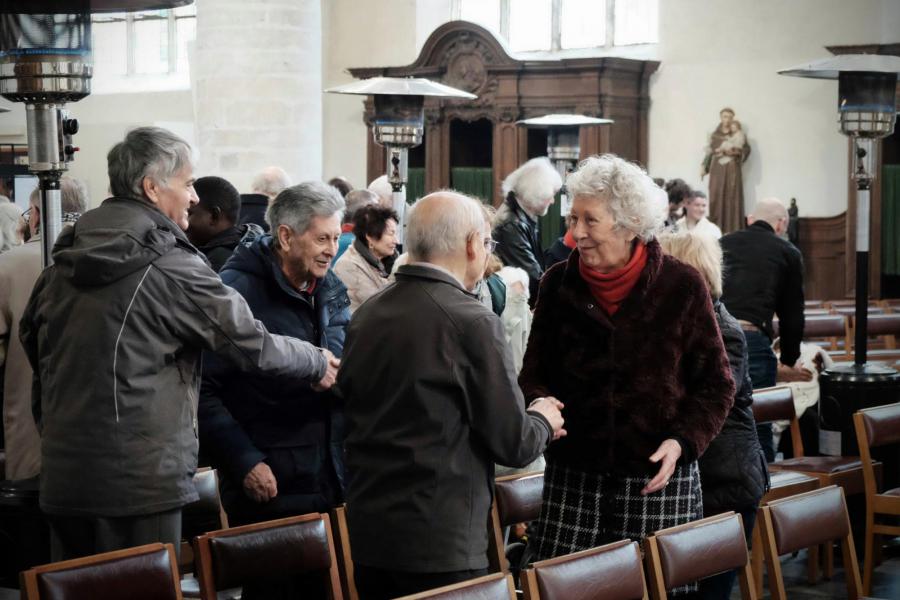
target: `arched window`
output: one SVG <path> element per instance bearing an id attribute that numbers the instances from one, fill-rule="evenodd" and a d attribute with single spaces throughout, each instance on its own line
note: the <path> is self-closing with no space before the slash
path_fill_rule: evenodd
<path id="1" fill-rule="evenodd" d="M 478 23 L 492 30 L 507 40 L 511 49 L 516 52 L 547 51 L 559 51 L 590 48 L 605 48 L 658 42 L 658 0 L 452 0 L 452 17 Z"/>

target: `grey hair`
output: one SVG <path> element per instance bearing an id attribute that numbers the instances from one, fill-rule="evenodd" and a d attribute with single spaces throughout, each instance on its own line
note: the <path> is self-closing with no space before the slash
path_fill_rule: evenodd
<path id="1" fill-rule="evenodd" d="M 307 231 L 314 217 L 330 217 L 338 213 L 340 218 L 345 208 L 345 200 L 337 189 L 320 181 L 309 181 L 283 189 L 270 204 L 266 212 L 266 222 L 270 225 L 273 235 L 279 226 L 284 225 L 288 227 L 296 233 L 301 234 Z"/>
<path id="2" fill-rule="evenodd" d="M 426 261 L 436 258 L 451 256 L 465 248 L 467 237 L 473 232 L 483 233 L 486 221 L 481 201 L 453 190 L 443 190 L 426 195 L 408 210 L 406 240 L 411 262 Z M 450 204 L 440 210 L 428 210 L 428 205 L 434 202 L 443 202 Z"/>
<path id="3" fill-rule="evenodd" d="M 351 222 L 356 211 L 365 206 L 372 204 L 376 205 L 379 204 L 379 196 L 373 191 L 366 189 L 359 189 L 348 192 L 345 197 L 346 209 L 344 217 L 345 222 Z"/>
<path id="4" fill-rule="evenodd" d="M 167 181 L 186 166 L 192 166 L 192 152 L 188 143 L 170 131 L 157 127 L 141 127 L 129 131 L 123 140 L 114 146 L 107 155 L 110 190 L 114 196 L 144 198 L 143 181 L 146 176 L 158 185 L 165 186 Z"/>
<path id="5" fill-rule="evenodd" d="M 292 182 L 285 170 L 280 167 L 275 166 L 271 166 L 264 169 L 254 177 L 251 188 L 253 192 L 263 194 L 269 197 L 270 199 L 275 197 L 283 190 L 290 186 Z"/>
<path id="6" fill-rule="evenodd" d="M 63 223 L 74 223 L 87 210 L 88 194 L 87 185 L 81 180 L 67 175 L 60 178 L 61 204 L 62 219 Z M 40 202 L 41 191 L 39 186 L 30 192 L 29 203 L 40 210 Z M 33 231 L 40 232 L 40 221 L 35 221 Z"/>
<path id="7" fill-rule="evenodd" d="M 598 156 L 591 156 L 580 163 L 575 171 L 568 176 L 566 183 L 567 189 L 573 197 L 581 195 L 599 197 L 605 200 L 617 227 L 627 230 L 645 242 L 652 240 L 661 229 L 668 214 L 668 202 L 666 193 L 656 185 L 643 169 L 612 154 Z"/>
<path id="8" fill-rule="evenodd" d="M 505 197 L 512 191 L 521 205 L 533 212 L 545 201 L 556 194 L 562 186 L 562 180 L 558 172 L 546 157 L 539 157 L 530 160 L 523 164 L 505 178 L 502 184 L 502 191 Z"/>
<path id="9" fill-rule="evenodd" d="M 18 206 L 6 200 L 7 201 L 0 201 L 0 252 L 4 252 L 22 243 L 21 237 L 19 235 L 19 228 L 21 220 L 21 212 Z"/>

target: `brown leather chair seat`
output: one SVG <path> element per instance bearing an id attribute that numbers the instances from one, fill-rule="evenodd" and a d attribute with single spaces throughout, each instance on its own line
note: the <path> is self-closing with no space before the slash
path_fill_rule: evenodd
<path id="1" fill-rule="evenodd" d="M 652 600 L 666 600 L 667 591 L 726 571 L 737 570 L 742 600 L 756 600 L 750 563 L 741 516 L 732 512 L 722 514 L 659 531 L 646 538 L 644 544 L 648 570 L 650 574 L 650 588 Z"/>
<path id="2" fill-rule="evenodd" d="M 75 598 L 97 600 L 181 600 L 174 549 L 171 544 L 162 545 L 158 543 L 35 567 L 21 574 L 22 598 L 26 600 L 67 600 Z"/>
<path id="3" fill-rule="evenodd" d="M 516 594 L 511 575 L 507 574 L 493 574 L 487 576 L 456 584 L 412 595 L 402 597 L 395 600 L 516 600 Z"/>
<path id="4" fill-rule="evenodd" d="M 532 473 L 503 476 L 496 479 L 494 498 L 489 520 L 489 546 L 488 555 L 491 572 L 509 572 L 509 565 L 505 554 L 509 527 L 518 523 L 535 521 L 540 515 L 544 482 L 543 472 Z"/>
<path id="5" fill-rule="evenodd" d="M 772 600 L 787 600 L 779 557 L 806 547 L 829 545 L 836 540 L 840 540 L 849 599 L 858 599 L 862 591 L 854 545 L 843 490 L 836 485 L 774 501 L 762 507 L 758 521 L 762 531 Z"/>
<path id="6" fill-rule="evenodd" d="M 892 445 L 900 445 L 900 403 L 896 403 L 857 411 L 854 415 L 854 423 L 862 460 L 865 483 L 866 507 L 865 557 L 863 584 L 863 593 L 870 593 L 874 567 L 881 547 L 881 539 L 885 536 L 900 536 L 900 527 L 895 520 L 900 514 L 900 487 L 880 492 L 879 463 L 871 459 L 871 448 Z"/>
<path id="7" fill-rule="evenodd" d="M 194 539 L 195 554 L 198 558 L 198 568 L 201 596 L 204 600 L 215 600 L 218 591 L 239 587 L 251 582 L 288 573 L 319 573 L 326 583 L 333 598 L 340 600 L 342 596 L 329 516 L 325 514 L 309 514 L 211 532 Z"/>
<path id="8" fill-rule="evenodd" d="M 600 598 L 607 600 L 647 600 L 647 594 L 640 550 L 637 543 L 629 540 L 623 540 L 600 547 L 537 562 L 522 572 L 521 578 L 525 600 L 592 600 Z"/>
<path id="9" fill-rule="evenodd" d="M 789 469 L 804 472 L 827 473 L 836 473 L 861 468 L 861 460 L 857 457 L 829 456 L 814 456 L 812 457 L 798 457 L 774 462 L 769 464 L 770 469 Z"/>

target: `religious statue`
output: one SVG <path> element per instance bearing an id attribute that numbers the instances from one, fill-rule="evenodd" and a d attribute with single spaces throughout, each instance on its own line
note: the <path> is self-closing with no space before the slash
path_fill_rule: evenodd
<path id="1" fill-rule="evenodd" d="M 745 223 L 742 166 L 751 152 L 741 122 L 735 119 L 735 110 L 725 107 L 720 112 L 720 124 L 710 135 L 702 167 L 701 179 L 709 173 L 709 197 L 710 221 L 719 225 L 724 234 L 744 228 Z"/>

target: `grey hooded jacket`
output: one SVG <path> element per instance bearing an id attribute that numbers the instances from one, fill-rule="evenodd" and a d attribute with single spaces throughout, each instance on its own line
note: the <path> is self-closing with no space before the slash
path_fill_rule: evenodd
<path id="1" fill-rule="evenodd" d="M 242 296 L 223 284 L 175 223 L 146 201 L 112 197 L 61 234 L 53 250 L 54 265 L 44 270 L 35 286 L 20 325 L 20 338 L 36 374 L 33 400 L 36 418 L 42 427 L 41 507 L 48 513 L 110 517 L 148 514 L 177 508 L 198 498 L 191 479 L 196 467 L 197 445 L 196 411 L 200 378 L 199 356 L 202 349 L 218 352 L 242 371 L 262 371 L 277 377 L 318 381 L 325 374 L 326 360 L 319 350 L 306 342 L 271 334 L 253 316 Z"/>

